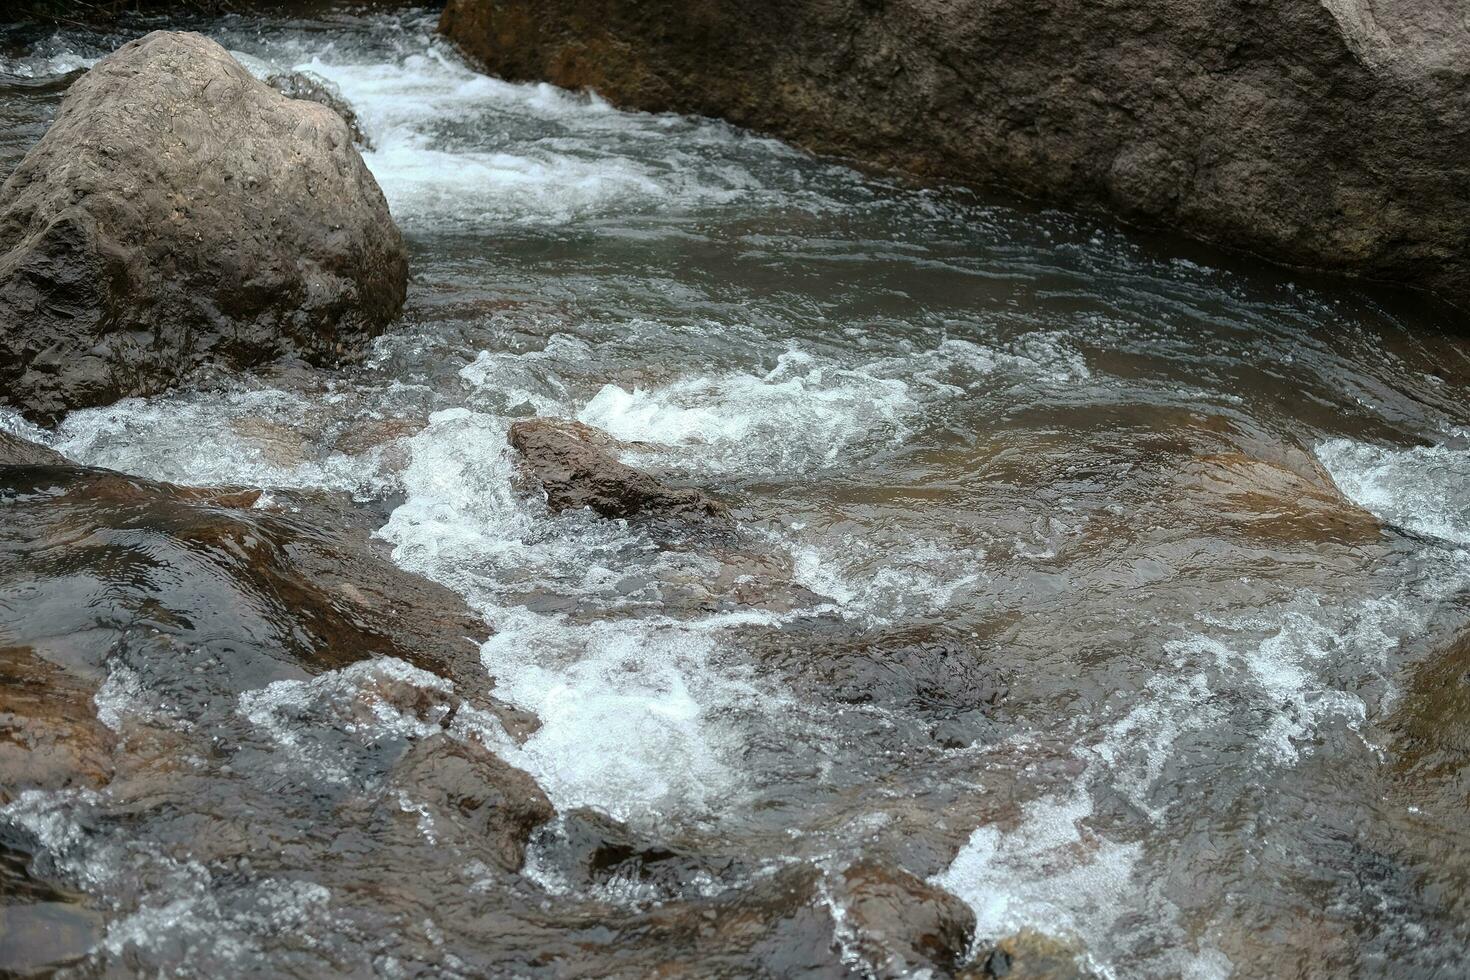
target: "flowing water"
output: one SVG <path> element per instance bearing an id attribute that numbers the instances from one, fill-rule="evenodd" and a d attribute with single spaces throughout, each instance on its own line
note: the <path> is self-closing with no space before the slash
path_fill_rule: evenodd
<path id="1" fill-rule="evenodd" d="M 1470 973 L 1470 825 L 1464 769 L 1470 696 L 1470 364 L 1451 312 L 1121 232 L 1106 222 L 875 178 L 712 120 L 621 112 L 592 96 L 483 77 L 433 35 L 433 14 L 323 10 L 306 17 L 236 16 L 195 25 L 231 49 L 330 79 L 354 106 L 374 148 L 364 154 L 412 248 L 406 317 L 360 364 L 331 372 L 287 366 L 68 416 L 53 433 L 1 421 L 85 463 L 182 485 L 264 488 L 249 520 L 285 520 L 302 492 L 348 493 L 398 565 L 451 588 L 485 621 L 475 669 L 451 680 L 389 655 L 330 669 L 249 675 L 189 646 L 107 642 L 101 688 L 88 705 L 134 756 L 132 776 L 111 786 L 24 792 L 0 809 L 3 843 L 53 890 L 10 897 L 9 968 L 40 963 L 17 923 L 60 922 L 78 975 L 855 976 L 932 971 L 855 923 L 843 874 L 866 861 L 928 880 L 960 897 L 977 916 L 972 954 L 1027 928 L 1055 937 L 1083 967 L 1109 977 L 1343 976 L 1458 977 Z M 624 459 L 731 503 L 736 534 L 679 538 L 586 514 L 554 516 L 517 482 L 506 427 L 525 415 L 574 417 L 633 443 Z M 501 868 L 394 773 L 404 747 L 433 738 L 499 756 L 535 779 L 559 814 L 533 835 L 522 869 Z M 121 40 L 85 31 L 13 33 L 0 68 L 0 168 L 7 172 L 46 127 L 69 77 Z M 90 560 L 78 549 L 69 573 L 0 590 L 0 647 L 55 634 Z M 540 719 L 517 733 L 483 710 L 444 714 L 443 698 L 487 694 Z M 217 600 L 201 589 L 188 627 L 206 636 Z M 155 547 L 150 568 L 183 561 Z"/>

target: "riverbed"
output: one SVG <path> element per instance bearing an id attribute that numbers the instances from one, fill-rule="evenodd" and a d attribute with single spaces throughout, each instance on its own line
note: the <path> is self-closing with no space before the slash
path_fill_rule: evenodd
<path id="1" fill-rule="evenodd" d="M 400 567 L 451 588 L 483 619 L 478 679 L 456 679 L 540 720 L 526 732 L 462 709 L 451 724 L 404 705 L 403 689 L 432 702 L 450 682 L 392 657 L 222 693 L 189 656 L 114 656 L 93 707 L 142 762 L 129 787 L 28 792 L 0 809 L 6 844 L 73 897 L 78 975 L 855 976 L 916 972 L 896 951 L 852 928 L 843 875 L 871 863 L 950 891 L 976 916 L 971 956 L 1027 929 L 1050 937 L 1081 968 L 1106 977 L 1454 977 L 1470 972 L 1464 760 L 1470 571 L 1470 364 L 1453 310 L 959 188 L 927 189 L 859 171 L 713 120 L 620 111 L 592 95 L 479 75 L 433 33 L 433 13 L 324 10 L 306 17 L 253 15 L 190 23 L 233 50 L 330 80 L 353 106 L 373 148 L 363 153 L 412 249 L 408 310 L 363 363 L 330 371 L 291 364 L 69 415 L 49 432 L 7 414 L 0 423 L 84 463 L 188 486 L 262 489 L 255 509 L 291 508 L 292 494 L 332 491 L 373 517 L 375 538 Z M 579 419 L 625 442 L 624 460 L 728 502 L 738 534 L 682 537 L 585 513 L 554 515 L 519 480 L 506 428 L 529 415 Z M 536 831 L 518 872 L 489 867 L 388 773 L 388 749 L 445 732 L 532 776 L 559 815 Z M 81 29 L 15 34 L 0 61 L 0 171 L 8 173 L 54 115 L 68 75 L 93 63 L 121 38 Z M 11 632 L 66 595 L 0 591 Z M 588 861 L 589 839 L 624 856 Z"/>

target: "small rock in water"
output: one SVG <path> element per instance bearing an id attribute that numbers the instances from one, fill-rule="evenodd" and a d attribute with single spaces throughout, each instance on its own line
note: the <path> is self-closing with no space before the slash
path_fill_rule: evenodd
<path id="1" fill-rule="evenodd" d="M 407 252 L 380 190 L 352 143 L 352 133 L 336 111 L 281 94 L 252 76 L 218 44 L 195 33 L 155 32 L 121 47 L 72 85 L 51 127 L 0 188 L 0 370 L 0 400 L 46 423 L 69 410 L 162 391 L 203 366 L 253 367 L 286 355 L 322 365 L 356 357 L 400 313 L 407 290 Z"/>
<path id="2" fill-rule="evenodd" d="M 513 422 L 508 434 L 509 442 L 523 456 L 522 471 L 544 490 L 549 509 L 555 512 L 587 508 L 607 518 L 671 518 L 689 521 L 728 518 L 728 507 L 696 489 L 670 487 L 646 473 L 619 461 L 612 455 L 618 444 L 611 436 L 583 423 L 560 419 L 538 418 Z"/>
<path id="3" fill-rule="evenodd" d="M 1024 929 L 1014 935 L 1001 939 L 977 958 L 978 965 L 960 974 L 963 980 L 988 980 L 992 978 L 1006 978 L 1010 980 L 1096 980 L 1096 975 L 1081 965 L 1082 951 L 1080 947 L 1030 929 Z"/>
<path id="4" fill-rule="evenodd" d="M 590 807 L 570 810 L 544 829 L 537 840 L 537 866 L 543 875 L 549 873 L 578 891 L 599 890 L 605 894 L 615 894 L 624 900 L 670 901 L 705 891 L 719 892 L 750 871 L 743 862 L 732 857 L 695 853 L 670 842 L 655 840 Z"/>
<path id="5" fill-rule="evenodd" d="M 858 952 L 867 960 L 875 977 L 906 977 L 936 971 L 945 976 L 956 969 L 965 956 L 975 925 L 975 914 L 963 900 L 901 869 L 873 861 L 863 861 L 848 868 L 842 875 L 834 897 L 844 908 L 843 925 L 850 932 Z"/>
<path id="6" fill-rule="evenodd" d="M 555 816 L 552 805 L 531 776 L 505 762 L 482 747 L 437 734 L 414 744 L 397 764 L 392 783 L 424 806 L 435 826 L 454 827 L 456 841 L 462 846 L 475 846 L 483 858 L 507 871 L 519 870 L 523 861 L 526 843 L 534 829 Z"/>

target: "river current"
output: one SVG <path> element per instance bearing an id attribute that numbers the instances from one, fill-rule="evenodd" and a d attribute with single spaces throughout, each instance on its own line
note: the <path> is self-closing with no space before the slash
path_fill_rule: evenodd
<path id="1" fill-rule="evenodd" d="M 1470 359 L 1451 310 L 1122 231 L 1106 221 L 875 177 L 712 120 L 621 112 L 592 95 L 486 78 L 433 35 L 433 13 L 323 10 L 308 18 L 250 14 L 191 24 L 232 50 L 329 79 L 354 107 L 373 148 L 363 153 L 412 249 L 408 311 L 363 364 L 327 371 L 291 366 L 210 380 L 199 389 L 72 413 L 50 432 L 6 414 L 0 423 L 85 463 L 185 485 L 263 488 L 266 509 L 305 489 L 345 492 L 370 514 L 395 563 L 459 593 L 487 626 L 478 643 L 485 690 L 541 720 L 527 735 L 464 711 L 451 728 L 534 777 L 560 815 L 535 833 L 521 871 L 501 874 L 445 840 L 412 792 L 383 779 L 382 749 L 444 728 L 374 693 L 389 682 L 434 696 L 450 682 L 387 657 L 253 688 L 223 701 L 188 663 L 115 660 L 94 704 L 100 719 L 161 759 L 150 794 L 122 799 L 107 789 L 25 793 L 0 809 L 0 829 L 90 910 L 72 970 L 81 975 L 856 976 L 904 972 L 849 927 L 839 878 L 859 861 L 879 861 L 953 892 L 976 914 L 974 951 L 1027 929 L 1057 938 L 1086 969 L 1107 977 L 1351 976 L 1450 977 L 1470 974 L 1465 750 L 1470 698 Z M 635 444 L 625 459 L 731 503 L 740 540 L 667 542 L 645 528 L 583 514 L 554 516 L 519 484 L 505 430 L 530 415 L 573 417 Z M 12 168 L 55 112 L 67 73 L 88 66 L 122 39 L 82 30 L 13 32 L 0 60 L 0 173 Z M 644 862 L 590 875 L 576 853 L 598 820 L 611 820 Z M 385 809 L 410 819 L 390 832 L 374 823 Z"/>

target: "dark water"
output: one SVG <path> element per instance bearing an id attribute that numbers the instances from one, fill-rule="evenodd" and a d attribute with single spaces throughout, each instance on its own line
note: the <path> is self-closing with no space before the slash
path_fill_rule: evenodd
<path id="1" fill-rule="evenodd" d="M 408 315 L 361 368 L 216 379 L 200 391 L 75 413 L 42 439 L 75 460 L 174 485 L 264 489 L 259 500 L 0 473 L 0 640 L 12 675 L 52 676 L 65 719 L 105 746 L 110 782 L 3 795 L 0 841 L 12 866 L 0 969 L 67 957 L 78 975 L 751 976 L 943 975 L 968 953 L 914 954 L 919 903 L 898 902 L 877 937 L 853 881 L 858 869 L 948 889 L 975 912 L 974 953 L 1026 928 L 1052 935 L 1080 965 L 1109 977 L 1460 976 L 1469 971 L 1466 887 L 1470 536 L 1470 362 L 1453 313 L 1125 234 L 1095 221 L 872 179 L 712 121 L 622 113 L 584 96 L 479 77 L 431 36 L 433 16 L 327 13 L 303 20 L 233 17 L 201 26 L 231 49 L 330 78 L 354 105 L 377 149 L 367 155 L 414 253 Z M 740 523 L 734 537 L 674 539 L 584 515 L 551 517 L 518 487 L 503 435 L 513 419 L 533 414 L 572 416 L 644 445 L 627 459 L 728 500 Z M 12 167 L 57 108 L 63 76 L 116 43 L 80 32 L 13 36 L 0 84 L 0 166 Z M 399 589 L 319 525 L 372 529 L 379 549 L 466 600 L 483 626 L 426 587 L 403 637 L 342 605 L 346 586 L 382 605 Z M 503 826 L 538 824 L 555 807 L 522 856 Z"/>

